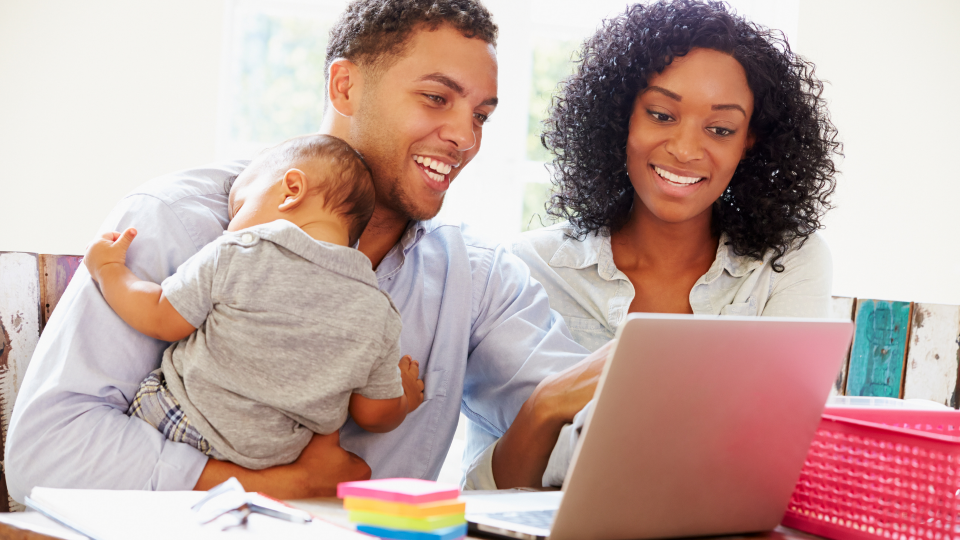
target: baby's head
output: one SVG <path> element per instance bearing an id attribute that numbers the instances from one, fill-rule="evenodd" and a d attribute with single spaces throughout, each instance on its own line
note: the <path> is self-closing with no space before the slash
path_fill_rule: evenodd
<path id="1" fill-rule="evenodd" d="M 372 215 L 375 203 L 375 192 L 370 169 L 359 154 L 349 145 L 337 137 L 316 134 L 293 138 L 261 152 L 238 177 L 231 188 L 229 199 L 230 232 L 279 219 L 285 219 L 297 225 L 316 239 L 344 245 L 355 245 Z"/>

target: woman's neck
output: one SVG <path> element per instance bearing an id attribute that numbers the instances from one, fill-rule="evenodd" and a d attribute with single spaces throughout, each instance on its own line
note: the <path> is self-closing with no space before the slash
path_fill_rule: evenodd
<path id="1" fill-rule="evenodd" d="M 626 272 L 643 268 L 681 272 L 695 271 L 704 274 L 715 260 L 719 239 L 711 230 L 711 209 L 692 219 L 679 223 L 672 223 L 661 220 L 654 215 L 638 200 L 635 204 L 628 221 L 622 229 L 612 235 L 612 243 L 615 262 L 618 268 Z"/>

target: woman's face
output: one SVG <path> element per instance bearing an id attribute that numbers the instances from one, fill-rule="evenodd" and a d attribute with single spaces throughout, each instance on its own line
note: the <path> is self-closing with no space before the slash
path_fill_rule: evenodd
<path id="1" fill-rule="evenodd" d="M 748 85 L 743 67 L 731 56 L 714 50 L 697 48 L 690 51 L 686 56 L 677 58 L 661 73 L 650 78 L 648 87 L 637 96 L 630 120 L 627 147 L 627 168 L 631 182 L 643 207 L 661 221 L 679 223 L 700 217 L 709 222 L 711 206 L 726 189 L 739 162 L 753 141 L 748 129 L 753 105 L 753 95 Z"/>

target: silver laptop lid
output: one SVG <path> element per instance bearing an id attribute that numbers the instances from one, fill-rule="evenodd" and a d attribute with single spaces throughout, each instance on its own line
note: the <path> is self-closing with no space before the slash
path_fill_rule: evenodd
<path id="1" fill-rule="evenodd" d="M 604 369 L 591 417 L 587 420 L 564 487 L 565 493 L 551 531 L 551 540 L 607 540 L 729 534 L 773 529 L 779 523 L 796 482 L 829 391 L 848 349 L 854 327 L 850 321 L 799 319 L 676 316 L 659 314 L 631 314 L 617 332 L 619 341 Z"/>

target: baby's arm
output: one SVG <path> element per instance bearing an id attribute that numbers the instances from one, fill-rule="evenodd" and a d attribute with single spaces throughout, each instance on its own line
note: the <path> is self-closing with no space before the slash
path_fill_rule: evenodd
<path id="1" fill-rule="evenodd" d="M 351 395 L 349 406 L 349 412 L 356 423 L 365 430 L 376 433 L 388 432 L 396 428 L 404 419 L 406 415 L 414 410 L 422 403 L 424 384 L 419 378 L 419 363 L 408 356 L 404 356 L 400 361 L 399 366 L 403 385 L 404 395 L 397 398 L 387 399 L 373 399 L 367 398 L 357 393 Z"/>
<path id="2" fill-rule="evenodd" d="M 84 263 L 93 279 L 97 282 L 104 297 L 113 310 L 129 325 L 147 336 L 165 341 L 177 341 L 190 335 L 196 329 L 183 318 L 164 296 L 160 284 L 141 280 L 125 266 L 126 253 L 136 234 L 136 229 L 130 228 L 122 233 L 110 232 L 95 240 L 87 249 L 84 259 Z"/>

